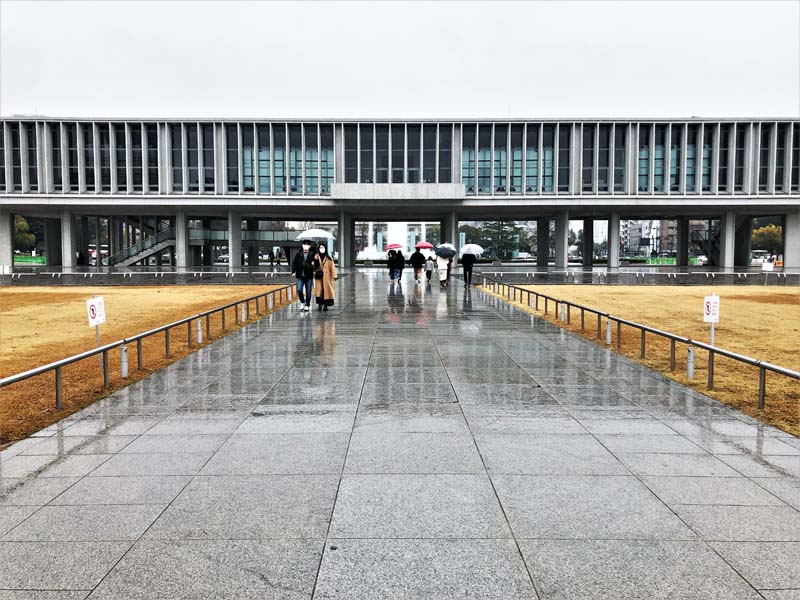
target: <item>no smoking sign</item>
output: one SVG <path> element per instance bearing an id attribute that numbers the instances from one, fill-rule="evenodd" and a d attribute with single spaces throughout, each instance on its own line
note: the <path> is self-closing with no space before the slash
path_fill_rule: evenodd
<path id="1" fill-rule="evenodd" d="M 703 316 L 704 322 L 715 323 L 719 322 L 719 308 L 720 304 L 719 301 L 720 297 L 715 295 L 704 297 L 704 303 Z"/>
<path id="2" fill-rule="evenodd" d="M 87 311 L 89 323 L 89 327 L 94 327 L 105 322 L 106 321 L 103 297 L 95 297 L 87 300 Z"/>

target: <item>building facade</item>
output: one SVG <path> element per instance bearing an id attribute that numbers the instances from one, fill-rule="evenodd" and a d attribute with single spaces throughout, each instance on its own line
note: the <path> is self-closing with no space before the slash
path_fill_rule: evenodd
<path id="1" fill-rule="evenodd" d="M 0 123 L 0 264 L 10 265 L 10 214 L 46 217 L 52 245 L 60 245 L 60 261 L 66 269 L 74 266 L 80 219 L 103 218 L 110 248 L 123 253 L 132 239 L 122 233 L 119 223 L 149 217 L 169 219 L 171 236 L 162 238 L 174 247 L 178 268 L 193 266 L 188 223 L 192 220 L 227 218 L 231 266 L 240 266 L 242 245 L 255 241 L 246 233 L 260 219 L 338 221 L 339 253 L 344 266 L 351 263 L 354 220 L 440 220 L 444 239 L 457 242 L 457 220 L 521 219 L 555 220 L 556 267 L 566 267 L 568 220 L 609 220 L 609 268 L 617 266 L 621 218 L 677 219 L 678 263 L 688 264 L 688 219 L 719 219 L 719 267 L 730 268 L 741 263 L 754 215 L 783 215 L 786 266 L 800 267 L 800 119 L 569 120 L 429 121 L 94 120 L 12 117 Z M 141 225 L 140 238 L 157 235 L 159 230 Z"/>

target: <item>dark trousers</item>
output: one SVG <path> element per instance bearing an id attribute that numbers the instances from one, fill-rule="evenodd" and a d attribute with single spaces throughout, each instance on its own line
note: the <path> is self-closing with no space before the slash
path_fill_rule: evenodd
<path id="1" fill-rule="evenodd" d="M 297 278 L 297 292 L 299 301 L 307 306 L 310 305 L 312 294 L 312 290 L 313 282 L 311 279 L 307 279 Z"/>
<path id="2" fill-rule="evenodd" d="M 466 285 L 471 285 L 472 277 L 472 266 L 464 266 L 463 269 L 464 280 Z"/>

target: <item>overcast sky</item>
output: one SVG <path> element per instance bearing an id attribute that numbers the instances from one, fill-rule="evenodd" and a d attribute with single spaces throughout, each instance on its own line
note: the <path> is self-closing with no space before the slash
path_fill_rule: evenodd
<path id="1" fill-rule="evenodd" d="M 493 2 L 386 3 L 134 2 L 0 2 L 0 114 L 97 117 L 367 117 L 688 117 L 800 117 L 800 0 L 779 2 Z"/>

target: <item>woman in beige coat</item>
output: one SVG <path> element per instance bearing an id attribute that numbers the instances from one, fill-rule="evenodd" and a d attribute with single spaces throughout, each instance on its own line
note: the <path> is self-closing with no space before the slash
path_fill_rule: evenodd
<path id="1" fill-rule="evenodd" d="M 329 307 L 334 305 L 334 282 L 337 276 L 335 265 L 333 259 L 328 255 L 326 245 L 320 244 L 318 251 L 314 258 L 314 294 L 316 297 L 318 310 L 327 311 Z"/>

